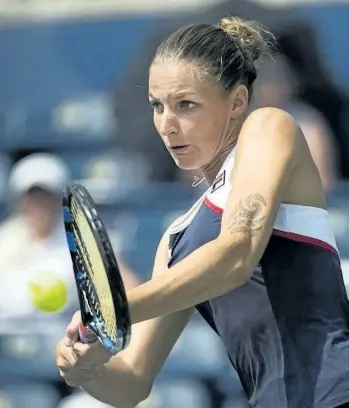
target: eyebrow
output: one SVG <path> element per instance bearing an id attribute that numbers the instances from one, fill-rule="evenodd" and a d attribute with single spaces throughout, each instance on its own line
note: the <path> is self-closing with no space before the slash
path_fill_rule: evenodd
<path id="1" fill-rule="evenodd" d="M 189 90 L 187 91 L 180 91 L 177 93 L 175 93 L 174 98 L 180 98 L 184 96 L 193 95 L 194 95 L 194 91 L 189 91 Z M 148 95 L 148 97 L 153 98 L 151 99 L 159 100 L 159 99 L 153 96 L 152 93 L 149 92 Z"/>

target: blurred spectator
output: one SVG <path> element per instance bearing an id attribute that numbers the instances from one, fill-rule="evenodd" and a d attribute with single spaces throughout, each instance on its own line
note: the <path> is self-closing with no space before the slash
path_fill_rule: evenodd
<path id="1" fill-rule="evenodd" d="M 284 109 L 296 118 L 307 140 L 312 156 L 320 174 L 324 187 L 328 190 L 332 184 L 337 179 L 338 175 L 337 152 L 336 143 L 329 126 L 321 113 L 313 107 L 301 101 L 295 97 L 297 91 L 298 81 L 285 56 L 281 54 L 274 59 L 268 59 L 263 62 L 259 68 L 259 75 L 255 85 L 254 98 L 252 105 L 255 108 L 266 106 L 274 106 Z"/>
<path id="2" fill-rule="evenodd" d="M 37 153 L 26 157 L 15 164 L 10 174 L 9 183 L 9 192 L 11 199 L 11 215 L 0 227 L 0 287 L 1 295 L 0 310 L 3 316 L 20 316 L 34 313 L 36 309 L 32 306 L 28 286 L 29 282 L 41 274 L 51 273 L 58 276 L 67 283 L 69 297 L 67 307 L 77 308 L 77 299 L 69 252 L 67 246 L 60 216 L 61 212 L 61 193 L 69 178 L 69 173 L 64 163 L 54 155 Z"/>
<path id="3" fill-rule="evenodd" d="M 9 181 L 9 190 L 11 210 L 12 214 L 0 226 L 0 313 L 2 319 L 8 319 L 6 323 L 16 326 L 17 318 L 26 317 L 29 323 L 38 317 L 43 318 L 47 317 L 52 321 L 52 314 L 45 314 L 36 310 L 32 304 L 28 287 L 30 282 L 39 277 L 51 275 L 64 280 L 68 289 L 68 302 L 65 308 L 61 312 L 54 315 L 55 320 L 65 316 L 64 320 L 70 319 L 72 313 L 79 308 L 70 256 L 61 217 L 61 197 L 63 189 L 70 179 L 69 170 L 63 161 L 54 155 L 38 153 L 26 157 L 15 164 L 10 174 Z M 138 280 L 133 272 L 122 260 L 120 266 L 126 288 L 131 288 L 138 284 Z M 82 405 L 93 408 L 102 405 L 93 405 L 96 401 L 91 397 L 82 393 L 76 397 L 82 399 Z M 63 327 L 65 322 L 61 318 Z"/>
<path id="4" fill-rule="evenodd" d="M 54 155 L 38 153 L 26 157 L 15 164 L 9 177 L 9 187 L 11 199 L 12 214 L 0 227 L 0 309 L 2 316 L 20 316 L 34 313 L 36 309 L 32 306 L 28 286 L 29 282 L 42 274 L 50 273 L 58 276 L 67 283 L 69 299 L 65 312 L 76 310 L 78 306 L 74 278 L 72 271 L 70 254 L 67 245 L 61 217 L 61 195 L 62 191 L 69 180 L 69 172 L 64 162 Z M 131 288 L 139 282 L 131 270 L 122 262 L 121 266 L 126 286 Z"/>

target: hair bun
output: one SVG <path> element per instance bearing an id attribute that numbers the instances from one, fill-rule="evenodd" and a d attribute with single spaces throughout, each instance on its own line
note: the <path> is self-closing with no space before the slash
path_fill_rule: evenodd
<path id="1" fill-rule="evenodd" d="M 265 55 L 271 54 L 273 49 L 275 49 L 275 37 L 259 23 L 254 21 L 246 21 L 237 17 L 223 17 L 219 23 L 219 27 L 229 35 L 231 36 L 245 59 L 252 63 L 258 61 Z"/>

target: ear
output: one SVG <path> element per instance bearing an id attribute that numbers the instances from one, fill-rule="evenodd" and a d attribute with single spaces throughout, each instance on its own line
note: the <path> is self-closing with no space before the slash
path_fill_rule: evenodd
<path id="1" fill-rule="evenodd" d="M 246 86 L 242 84 L 238 84 L 232 91 L 229 97 L 231 104 L 231 106 L 230 115 L 232 119 L 236 119 L 243 115 L 246 111 L 248 107 L 249 97 L 249 95 L 248 90 Z"/>

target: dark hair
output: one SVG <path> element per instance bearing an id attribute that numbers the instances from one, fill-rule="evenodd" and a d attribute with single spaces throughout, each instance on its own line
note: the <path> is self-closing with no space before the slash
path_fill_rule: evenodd
<path id="1" fill-rule="evenodd" d="M 152 62 L 175 59 L 198 63 L 204 74 L 208 75 L 210 79 L 221 83 L 224 89 L 229 93 L 238 82 L 245 84 L 249 90 L 250 97 L 252 92 L 252 85 L 257 76 L 255 63 L 265 55 L 270 55 L 275 41 L 273 35 L 256 22 L 245 21 L 236 17 L 225 17 L 217 25 L 203 24 L 192 24 L 181 28 L 169 35 L 158 47 Z"/>

